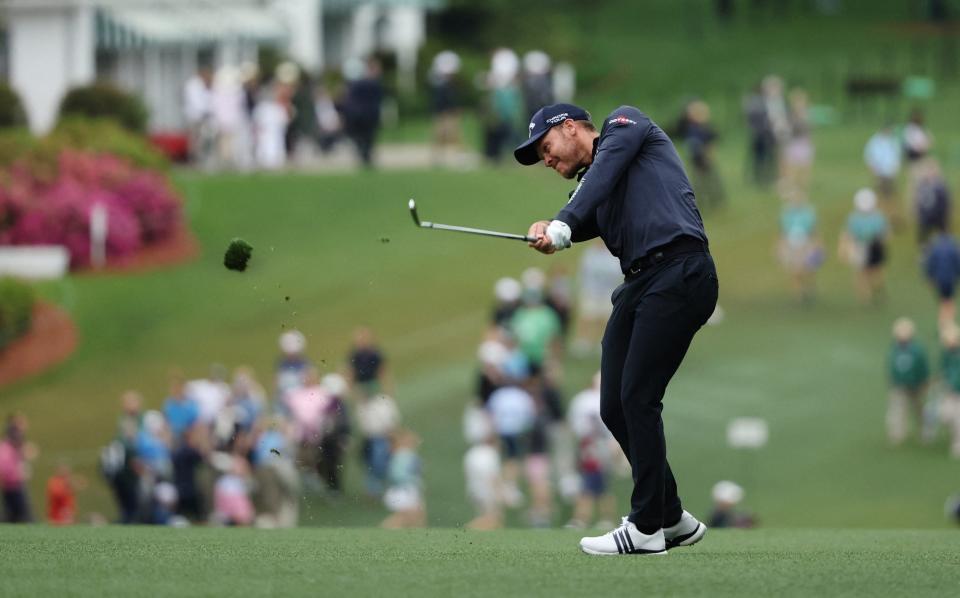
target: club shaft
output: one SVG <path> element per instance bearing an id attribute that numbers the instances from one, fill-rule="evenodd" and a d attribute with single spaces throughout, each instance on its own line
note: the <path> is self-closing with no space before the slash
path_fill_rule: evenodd
<path id="1" fill-rule="evenodd" d="M 425 228 L 431 228 L 486 236 L 510 239 L 518 240 L 528 242 L 535 242 L 536 239 L 523 235 L 493 231 L 488 230 L 465 227 L 428 222 L 422 222 L 421 226 Z"/>

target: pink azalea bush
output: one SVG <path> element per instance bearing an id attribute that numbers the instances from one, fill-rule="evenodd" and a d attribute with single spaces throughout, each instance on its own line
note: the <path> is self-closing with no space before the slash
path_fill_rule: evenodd
<path id="1" fill-rule="evenodd" d="M 106 250 L 108 260 L 121 260 L 134 254 L 142 247 L 168 239 L 175 231 L 181 217 L 181 203 L 164 176 L 155 172 L 134 166 L 125 159 L 112 155 L 64 148 L 58 155 L 54 169 L 36 168 L 25 158 L 14 162 L 0 172 L 0 244 L 61 244 L 70 251 L 72 268 L 84 267 L 90 264 L 90 220 L 94 205 L 103 204 L 108 216 L 108 230 Z"/>

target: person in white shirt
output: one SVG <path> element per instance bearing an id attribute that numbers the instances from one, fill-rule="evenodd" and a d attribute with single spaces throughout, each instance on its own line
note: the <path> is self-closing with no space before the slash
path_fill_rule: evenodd
<path id="1" fill-rule="evenodd" d="M 253 116 L 255 135 L 255 151 L 256 163 L 259 168 L 267 170 L 277 170 L 284 167 L 286 160 L 285 133 L 290 120 L 289 110 L 284 95 L 279 88 L 273 87 L 266 90 L 254 110 Z"/>
<path id="2" fill-rule="evenodd" d="M 210 67 L 201 67 L 196 74 L 186 81 L 183 92 L 184 114 L 188 129 L 190 150 L 191 157 L 195 164 L 204 167 L 209 167 L 214 148 L 216 137 L 216 128 L 213 119 L 213 104 L 212 97 L 213 75 Z"/>
<path id="3" fill-rule="evenodd" d="M 875 188 L 881 207 L 893 224 L 898 227 L 903 224 L 903 214 L 898 201 L 896 184 L 901 168 L 902 147 L 900 141 L 894 133 L 892 126 L 888 124 L 869 138 L 864 150 L 864 161 L 875 177 Z"/>

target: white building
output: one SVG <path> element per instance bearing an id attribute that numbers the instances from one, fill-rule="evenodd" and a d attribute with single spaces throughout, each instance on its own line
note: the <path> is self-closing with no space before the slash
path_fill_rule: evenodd
<path id="1" fill-rule="evenodd" d="M 9 81 L 22 98 L 32 131 L 43 134 L 55 124 L 60 102 L 67 89 L 103 78 L 141 95 L 150 110 L 150 130 L 179 130 L 183 125 L 181 100 L 183 82 L 194 73 L 201 60 L 209 60 L 215 65 L 235 65 L 255 60 L 260 44 L 277 45 L 310 72 L 339 67 L 345 60 L 380 52 L 395 53 L 399 72 L 398 88 L 411 91 L 415 84 L 417 54 L 425 39 L 426 10 L 441 0 L 0 0 L 7 33 Z"/>

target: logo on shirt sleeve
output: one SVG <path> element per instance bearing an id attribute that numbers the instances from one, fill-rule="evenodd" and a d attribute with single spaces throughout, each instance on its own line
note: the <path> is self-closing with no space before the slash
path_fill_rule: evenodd
<path id="1" fill-rule="evenodd" d="M 623 115 L 616 115 L 606 122 L 609 125 L 636 125 L 638 124 L 635 120 L 630 119 Z"/>

